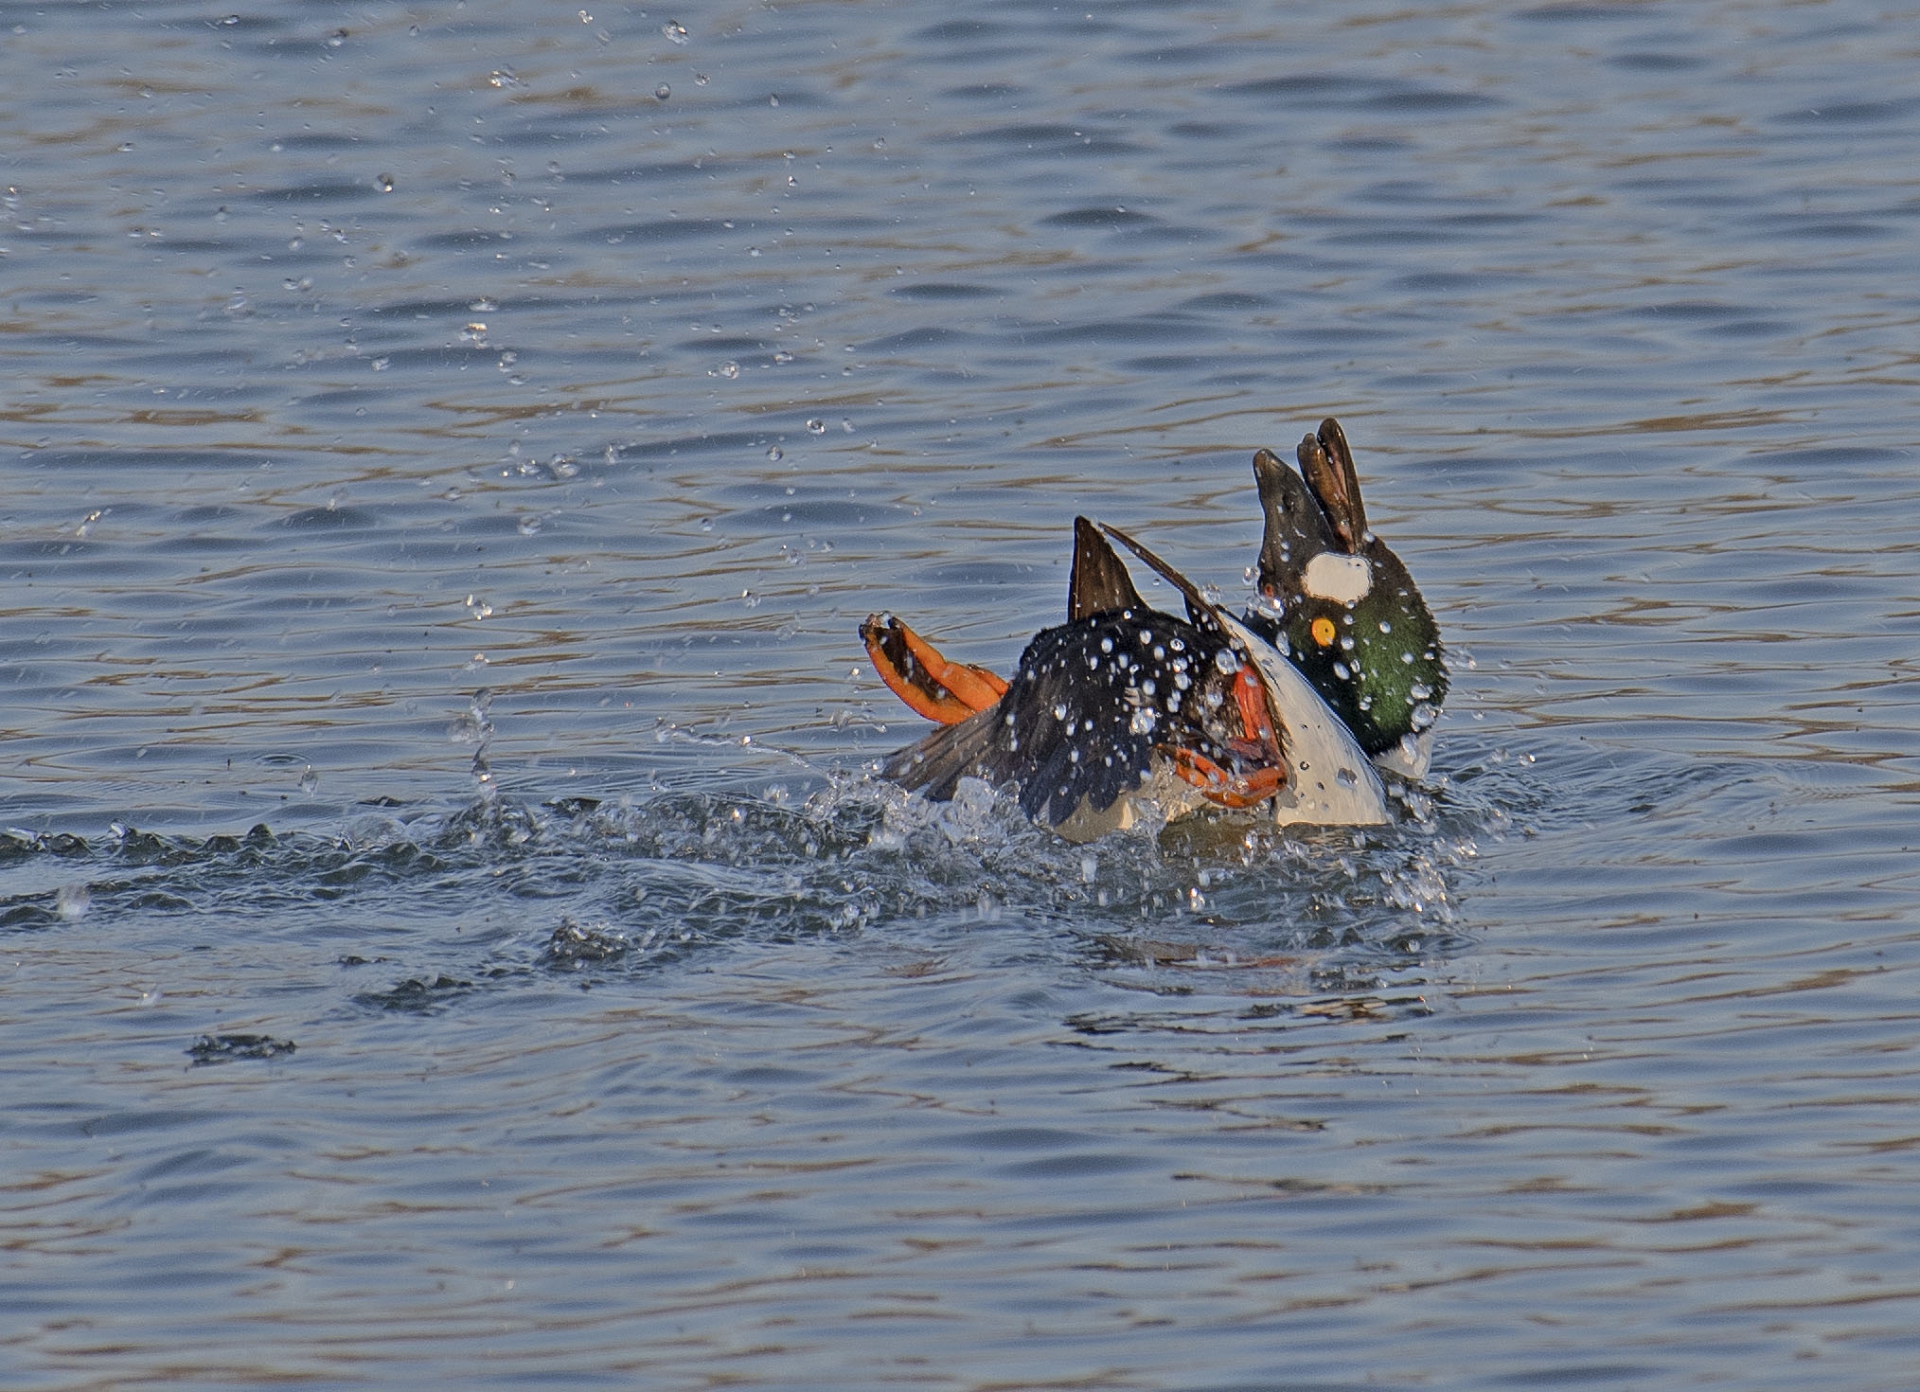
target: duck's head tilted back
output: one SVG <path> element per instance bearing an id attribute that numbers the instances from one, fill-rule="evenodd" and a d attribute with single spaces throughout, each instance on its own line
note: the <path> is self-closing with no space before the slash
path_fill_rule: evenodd
<path id="1" fill-rule="evenodd" d="M 1261 602 L 1249 616 L 1249 623 L 1281 646 L 1376 761 L 1414 777 L 1424 771 L 1427 732 L 1444 698 L 1449 683 L 1438 628 L 1403 562 L 1369 530 L 1352 455 L 1338 422 L 1330 418 L 1298 447 L 1299 475 L 1269 450 L 1256 452 L 1253 467 L 1263 507 L 1265 527 L 1259 565 Z"/>

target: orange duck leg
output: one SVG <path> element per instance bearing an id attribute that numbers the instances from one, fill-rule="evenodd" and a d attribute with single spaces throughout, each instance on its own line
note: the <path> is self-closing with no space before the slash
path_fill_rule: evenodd
<path id="1" fill-rule="evenodd" d="M 937 649 L 892 615 L 871 615 L 859 628 L 869 656 L 882 681 L 918 714 L 946 725 L 956 724 L 994 705 L 1007 688 L 1008 682 L 986 668 L 948 661 Z"/>
<path id="2" fill-rule="evenodd" d="M 1219 806 L 1239 809 L 1255 806 L 1276 794 L 1285 785 L 1286 772 L 1267 708 L 1264 692 L 1249 668 L 1243 666 L 1237 674 L 1232 691 L 1241 719 L 1244 739 L 1231 742 L 1235 755 L 1255 764 L 1246 773 L 1231 773 L 1195 750 L 1179 748 L 1168 749 L 1178 776 L 1200 790 L 1203 797 Z"/>
<path id="3" fill-rule="evenodd" d="M 1273 796 L 1285 785 L 1284 769 L 1271 766 L 1257 768 L 1247 774 L 1231 774 L 1206 756 L 1188 748 L 1174 748 L 1168 751 L 1173 761 L 1175 771 L 1180 778 L 1199 789 L 1203 797 L 1219 806 L 1238 809 L 1253 807 Z"/>

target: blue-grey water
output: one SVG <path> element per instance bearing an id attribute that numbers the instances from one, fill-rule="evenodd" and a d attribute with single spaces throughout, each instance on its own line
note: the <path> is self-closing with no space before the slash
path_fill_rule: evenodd
<path id="1" fill-rule="evenodd" d="M 174 1385 L 1096 1388 L 1912 1387 L 1920 1354 L 1920 279 L 1920 11 L 1848 1 L 1800 4 L 738 3 L 734 4 L 0 4 L 0 1139 L 0 1386 L 33 1389 Z M 1241 816 L 1069 848 L 986 796 L 935 809 L 875 781 L 872 764 L 923 728 L 868 671 L 854 626 L 882 609 L 1002 672 L 1063 606 L 1070 518 L 1088 511 L 1237 597 L 1259 540 L 1249 454 L 1290 445 L 1331 412 L 1354 439 L 1373 523 L 1411 565 L 1449 640 L 1455 679 L 1432 774 L 1383 831 L 1285 834 Z"/>

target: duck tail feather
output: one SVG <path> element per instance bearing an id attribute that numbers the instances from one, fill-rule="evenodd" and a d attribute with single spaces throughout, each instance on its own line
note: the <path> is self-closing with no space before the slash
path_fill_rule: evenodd
<path id="1" fill-rule="evenodd" d="M 1008 770 L 995 767 L 995 754 L 1004 744 L 997 738 L 1001 712 L 997 704 L 961 722 L 936 729 L 920 741 L 891 755 L 883 770 L 884 776 L 908 790 L 922 790 L 931 801 L 949 801 L 961 777 L 976 776 L 998 785 L 1008 774 Z"/>

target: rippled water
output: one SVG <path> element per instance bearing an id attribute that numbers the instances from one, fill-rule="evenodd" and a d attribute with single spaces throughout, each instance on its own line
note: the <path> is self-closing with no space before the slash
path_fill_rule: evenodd
<path id="1" fill-rule="evenodd" d="M 1915 12 L 1858 5 L 1050 6 L 272 4 L 244 13 L 158 3 L 0 7 L 0 304 L 4 736 L 0 752 L 0 1381 L 20 1389 L 154 1384 L 1093 1387 L 1908 1386 L 1917 1349 L 1920 927 L 1915 230 Z M 1002 672 L 1063 605 L 1070 517 L 1090 511 L 1235 595 L 1260 534 L 1248 458 L 1336 412 L 1355 441 L 1372 520 L 1418 575 L 1455 657 L 1434 772 L 1387 830 L 1290 835 L 1232 817 L 1070 848 L 988 798 L 930 808 L 866 771 L 920 728 L 866 670 L 854 624 L 883 608 Z"/>

